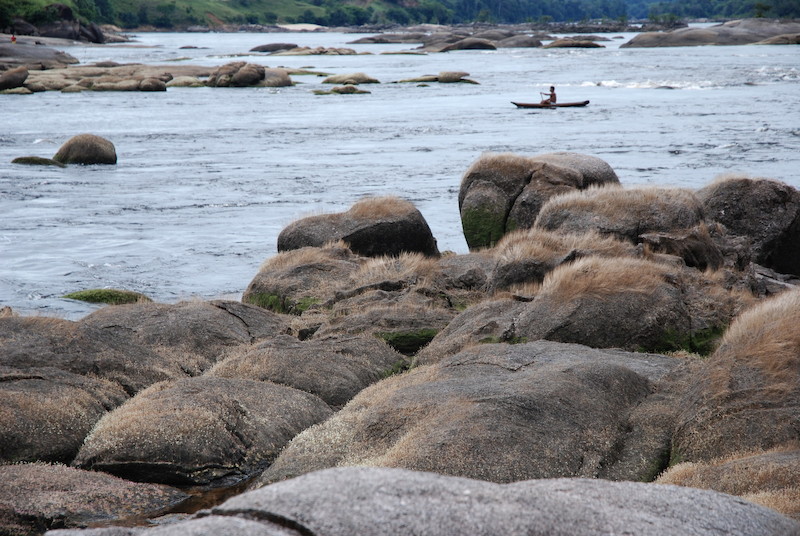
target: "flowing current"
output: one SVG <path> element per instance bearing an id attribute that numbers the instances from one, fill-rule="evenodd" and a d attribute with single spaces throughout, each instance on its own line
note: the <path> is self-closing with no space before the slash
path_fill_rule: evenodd
<path id="1" fill-rule="evenodd" d="M 263 261 L 276 254 L 276 240 L 280 230 L 298 217 L 345 210 L 363 196 L 395 195 L 412 201 L 427 219 L 441 251 L 467 252 L 457 206 L 458 185 L 465 170 L 485 152 L 509 152 L 530 156 L 551 151 L 572 151 L 601 157 L 613 167 L 623 184 L 701 188 L 720 175 L 732 173 L 773 178 L 800 188 L 800 65 L 795 46 L 690 47 L 643 49 L 619 48 L 634 34 L 611 34 L 599 49 L 507 49 L 420 55 L 383 53 L 412 50 L 416 45 L 348 45 L 362 35 L 338 33 L 234 34 L 156 33 L 135 35 L 135 42 L 119 45 L 63 47 L 84 64 L 106 60 L 127 63 L 220 65 L 232 61 L 248 61 L 271 67 L 303 68 L 326 74 L 364 72 L 382 83 L 363 86 L 370 94 L 319 96 L 313 90 L 330 88 L 316 75 L 293 75 L 296 86 L 284 88 L 173 88 L 161 93 L 120 92 L 42 93 L 26 96 L 0 95 L 0 303 L 22 314 L 78 319 L 97 307 L 63 298 L 64 293 L 93 288 L 118 288 L 138 291 L 166 304 L 185 299 L 239 298 Z M 117 166 L 70 166 L 64 169 L 9 164 L 16 156 L 52 156 L 68 138 L 89 132 L 112 140 L 119 156 Z M 278 42 L 313 47 L 349 47 L 362 54 L 331 56 L 271 56 L 247 53 L 254 46 Z M 517 109 L 510 101 L 537 102 L 548 86 L 555 85 L 560 102 L 590 100 L 589 107 L 548 110 Z M 392 83 L 441 71 L 464 71 L 478 84 Z"/>

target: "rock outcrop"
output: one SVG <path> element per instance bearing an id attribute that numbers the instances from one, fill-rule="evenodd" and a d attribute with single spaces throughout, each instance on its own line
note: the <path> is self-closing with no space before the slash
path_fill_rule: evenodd
<path id="1" fill-rule="evenodd" d="M 515 229 L 531 227 L 546 200 L 555 195 L 588 188 L 593 185 L 618 185 L 619 181 L 614 171 L 607 163 L 596 157 L 574 153 L 550 153 L 533 157 L 527 157 L 511 154 L 485 154 L 469 168 L 462 178 L 458 199 L 463 230 L 470 250 L 494 246 L 503 235 Z"/>
<path id="2" fill-rule="evenodd" d="M 71 138 L 61 146 L 57 153 L 53 157 L 54 160 L 65 164 L 81 164 L 85 165 L 100 164 L 108 164 L 113 165 L 117 163 L 117 156 L 115 146 L 111 141 L 96 135 L 90 134 L 81 134 Z"/>
<path id="3" fill-rule="evenodd" d="M 704 28 L 681 28 L 667 32 L 645 32 L 638 35 L 620 47 L 652 47 L 675 46 L 726 45 L 739 45 L 755 43 L 780 35 L 800 32 L 800 23 L 778 21 L 774 19 L 757 18 L 753 19 L 736 20 L 717 25 Z"/>
<path id="4" fill-rule="evenodd" d="M 279 252 L 311 246 L 318 247 L 341 240 L 355 253 L 365 256 L 398 255 L 404 252 L 417 252 L 431 256 L 438 256 L 439 252 L 434 238 L 427 223 L 421 213 L 409 202 L 395 197 L 366 198 L 356 203 L 346 212 L 307 217 L 296 221 L 285 228 L 278 236 L 277 247 Z"/>

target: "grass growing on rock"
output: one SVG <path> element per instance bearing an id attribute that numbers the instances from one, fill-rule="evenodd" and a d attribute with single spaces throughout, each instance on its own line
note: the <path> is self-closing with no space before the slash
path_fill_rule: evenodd
<path id="1" fill-rule="evenodd" d="M 89 289 L 75 292 L 64 295 L 64 298 L 82 301 L 90 303 L 102 303 L 115 305 L 146 302 L 151 302 L 152 300 L 143 294 L 131 291 L 114 289 Z"/>

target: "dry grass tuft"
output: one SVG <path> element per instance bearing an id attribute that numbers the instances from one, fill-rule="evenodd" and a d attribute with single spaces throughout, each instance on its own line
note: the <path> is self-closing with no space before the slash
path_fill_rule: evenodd
<path id="1" fill-rule="evenodd" d="M 530 158 L 512 153 L 483 153 L 468 169 L 465 173 L 464 178 L 470 177 L 477 174 L 481 175 L 504 176 L 530 176 L 532 172 Z"/>
<path id="2" fill-rule="evenodd" d="M 349 249 L 348 245 L 341 241 L 326 244 L 324 247 L 306 247 L 279 253 L 275 256 L 268 259 L 261 264 L 260 271 L 280 271 L 299 266 L 329 262 L 333 258 L 348 258 L 353 256 Z"/>
<path id="3" fill-rule="evenodd" d="M 702 218 L 702 207 L 695 193 L 689 189 L 645 187 L 624 189 L 612 184 L 606 185 L 593 185 L 586 189 L 573 191 L 551 197 L 543 206 L 534 226 L 539 226 L 539 222 L 546 221 L 548 215 L 562 211 L 575 212 L 590 212 L 605 218 L 609 221 L 622 221 L 637 220 L 643 222 L 648 222 L 661 215 L 668 215 L 687 228 L 697 224 Z"/>
<path id="4" fill-rule="evenodd" d="M 724 335 L 719 348 L 711 359 L 717 363 L 711 380 L 718 392 L 726 392 L 731 378 L 731 371 L 735 364 L 753 368 L 761 373 L 769 389 L 775 392 L 790 392 L 797 389 L 800 384 L 800 290 L 790 290 L 770 299 L 761 302 L 747 310 L 734 320 Z"/>
<path id="5" fill-rule="evenodd" d="M 609 236 L 605 236 L 593 230 L 583 233 L 564 233 L 537 228 L 515 230 L 504 236 L 492 252 L 499 263 L 508 263 L 530 258 L 537 259 L 547 259 L 574 251 L 591 252 L 599 255 L 611 257 L 617 256 L 621 257 L 633 255 L 633 249 L 630 244 Z"/>
<path id="6" fill-rule="evenodd" d="M 795 518 L 800 517 L 800 457 L 798 453 L 799 442 L 792 442 L 766 451 L 757 451 L 739 452 L 703 463 L 687 462 L 673 466 L 659 476 L 655 483 L 677 485 L 702 489 L 709 489 L 742 497 L 747 500 L 768 507 Z"/>
<path id="7" fill-rule="evenodd" d="M 438 259 L 431 258 L 418 253 L 403 253 L 397 257 L 384 257 L 368 259 L 351 278 L 352 285 L 356 287 L 362 287 L 386 281 L 409 281 L 415 283 L 423 283 L 431 280 L 441 273 L 441 269 Z"/>
<path id="8" fill-rule="evenodd" d="M 540 292 L 550 294 L 565 302 L 584 297 L 601 298 L 622 292 L 649 294 L 662 285 L 671 274 L 670 266 L 644 260 L 624 257 L 586 257 L 569 264 L 563 265 L 546 274 Z"/>
<path id="9" fill-rule="evenodd" d="M 350 217 L 362 219 L 379 219 L 401 215 L 416 211 L 416 207 L 410 202 L 395 196 L 378 197 L 366 198 L 358 201 L 345 213 Z"/>

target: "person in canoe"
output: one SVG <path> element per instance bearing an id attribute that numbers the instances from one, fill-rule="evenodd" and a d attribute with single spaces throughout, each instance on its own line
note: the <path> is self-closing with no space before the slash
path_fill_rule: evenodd
<path id="1" fill-rule="evenodd" d="M 550 90 L 549 93 L 540 92 L 540 94 L 543 98 L 540 104 L 545 105 L 553 105 L 557 103 L 557 99 L 554 86 L 550 86 Z"/>

